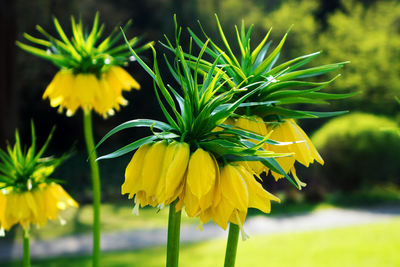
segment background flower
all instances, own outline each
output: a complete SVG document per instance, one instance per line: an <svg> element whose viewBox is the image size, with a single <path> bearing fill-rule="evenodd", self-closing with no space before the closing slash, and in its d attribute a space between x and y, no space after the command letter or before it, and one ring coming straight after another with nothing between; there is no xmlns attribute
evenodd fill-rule
<svg viewBox="0 0 400 267"><path fill-rule="evenodd" d="M59 107L59 112L66 110L67 116L72 116L78 108L88 111L93 110L104 117L111 115L120 109L120 105L127 105L127 100L122 97L122 91L129 91L133 88L140 89L140 85L120 66L126 65L130 59L125 44L115 45L121 36L116 27L107 38L102 38L104 24L99 26L99 12L95 17L91 31L87 32L83 29L82 21L76 22L73 16L71 19L72 37L68 38L57 19L52 20L61 39L54 38L41 27L37 25L37 30L47 39L40 39L25 33L24 37L36 45L44 47L43 49L17 42L18 46L23 50L50 61L61 69L55 76L44 92L43 98L49 98L51 107ZM143 51L149 47L151 42L136 48L137 52ZM128 41L131 46L136 46L140 39L136 37ZM126 29L131 24L130 20L123 29Z"/></svg>
<svg viewBox="0 0 400 267"><path fill-rule="evenodd" d="M65 210L68 207L78 207L78 205L64 189L57 183L59 181L51 177L56 167L64 161L67 155L58 158L50 157L43 157L52 136L52 131L43 147L37 149L36 145L36 136L34 127L32 122L31 131L32 145L26 150L22 150L18 131L16 131L15 138L16 142L12 148L9 144L6 151L0 150L0 228L9 231L13 225L20 224L28 234L31 223L41 227L45 225L49 219L52 220L60 219L59 214L61 210Z"/></svg>

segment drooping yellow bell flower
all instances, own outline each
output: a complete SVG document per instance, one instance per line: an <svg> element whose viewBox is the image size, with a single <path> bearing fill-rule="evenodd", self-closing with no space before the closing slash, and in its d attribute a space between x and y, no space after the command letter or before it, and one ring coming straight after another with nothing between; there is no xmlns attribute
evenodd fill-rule
<svg viewBox="0 0 400 267"><path fill-rule="evenodd" d="M55 220L59 218L60 211L70 207L78 207L78 205L64 189L59 185L55 183L48 184L44 183L31 190L22 192L12 191L5 193L0 191L0 227L8 231L14 224L19 224L26 230L28 230L31 224L41 227L45 225L48 220Z"/></svg>
<svg viewBox="0 0 400 267"><path fill-rule="evenodd" d="M248 208L257 208L265 213L269 213L271 209L270 200L280 202L280 200L276 197L264 190L260 183L257 182L254 177L244 166L240 165L226 164L221 170L220 179L221 199L218 205L213 209L212 218L215 223L225 230L226 230L229 221L236 224L242 229L242 235L244 239L246 235L243 231L243 224L246 218Z"/></svg>
<svg viewBox="0 0 400 267"><path fill-rule="evenodd" d="M288 119L279 124L273 123L266 124L268 131L274 130L270 136L270 139L281 142L297 142L289 145L265 145L266 148L275 152L280 153L294 152L295 154L291 157L287 157L277 158L276 160L286 173L292 173L296 180L298 180L294 165L295 161L301 162L300 163L308 168L310 163L314 163L314 160L323 165L324 161L311 141L304 131L299 127L293 119ZM271 172L275 179L278 179L284 177L282 175L274 172Z"/></svg>
<svg viewBox="0 0 400 267"><path fill-rule="evenodd" d="M121 105L126 105L127 102L122 95L122 91L129 91L133 88L140 89L140 85L120 66L125 66L134 59L129 56L129 48L122 39L119 29L115 28L110 35L103 37L105 25L99 22L99 13L96 13L91 30L87 32L87 26L84 27L82 21L77 21L71 16L72 36L68 37L57 18L53 18L55 28L61 38L59 39L50 35L38 25L37 30L42 34L44 38L36 38L25 32L24 36L31 44L27 44L17 41L17 45L25 51L51 62L60 69L46 89L43 98L49 98L51 107L59 107L60 112L66 110L66 115L71 116L80 108L87 112L93 110L104 117L112 115L119 110ZM148 49L154 42L149 42L137 47L140 42L141 38L135 37L126 42L132 47L136 47L137 53ZM122 28L126 31L131 23L130 21Z"/></svg>
<svg viewBox="0 0 400 267"><path fill-rule="evenodd" d="M219 167L213 155L199 147L191 156L188 167L184 195L179 198L182 200L180 204L184 204L185 210L189 217L195 217L199 216L204 223L209 220L209 212L212 207L217 205L219 201L220 195L218 191L219 175ZM178 210L181 205L178 205Z"/></svg>
<svg viewBox="0 0 400 267"><path fill-rule="evenodd" d="M233 125L239 128L264 136L269 134L269 139L280 142L294 142L293 144L277 145L264 144L263 148L268 151L272 151L276 153L294 153L293 156L287 157L280 157L275 159L286 173L292 174L299 186L305 186L297 177L294 165L296 161L297 161L307 167L312 163L316 161L323 165L324 161L313 144L306 134L296 123L293 119L289 119L285 120L281 123L273 122L269 123L264 122L259 116L251 116L249 117L241 117L233 121ZM243 166L252 171L257 175L261 174L264 170L268 173L269 169L259 162L242 162ZM281 174L271 171L271 173L276 180L283 177Z"/></svg>
<svg viewBox="0 0 400 267"><path fill-rule="evenodd" d="M111 66L105 72L101 73L99 77L92 73L84 73L74 74L72 70L63 69L58 72L46 89L42 98L49 98L51 107L58 107L61 113L65 108L68 116L72 116L79 108L86 110L94 110L104 117L115 114L113 113L119 110L121 105L126 105L127 101L122 94L123 91L130 91L132 88L140 90L140 86L133 77L122 68L118 66Z"/></svg>
<svg viewBox="0 0 400 267"><path fill-rule="evenodd" d="M122 194L129 194L130 199L136 194L135 199L135 203L143 207L147 205L155 206L160 205L168 205L180 195L183 189L184 175L188 166L190 150L188 143L172 142L168 145L166 141L159 141L161 142L150 143L143 145L136 151L126 169L125 176L125 181L121 188Z"/></svg>

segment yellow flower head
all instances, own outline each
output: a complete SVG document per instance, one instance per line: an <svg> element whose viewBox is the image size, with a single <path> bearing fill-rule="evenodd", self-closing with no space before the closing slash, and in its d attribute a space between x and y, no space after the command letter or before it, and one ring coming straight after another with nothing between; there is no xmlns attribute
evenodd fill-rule
<svg viewBox="0 0 400 267"><path fill-rule="evenodd" d="M131 88L140 89L140 85L122 68L118 66L112 66L98 77L95 74L89 73L74 74L72 70L63 69L58 72L46 89L42 98L49 98L51 107L58 107L61 113L65 108L67 116L71 116L80 108L84 110L93 110L105 117L112 115L119 110L121 105L125 105L129 102L121 96L123 91L130 91Z"/></svg>
<svg viewBox="0 0 400 267"><path fill-rule="evenodd" d="M120 66L127 65L129 60L133 60L126 44L114 45L122 37L117 28L107 37L100 42L104 26L99 24L99 14L97 13L94 20L92 29L88 34L84 33L82 21L76 22L74 18L71 19L72 37L69 39L56 18L54 18L54 24L61 39L54 38L38 25L37 30L49 40L40 39L24 33L26 40L45 48L43 49L17 42L18 46L28 52L50 61L61 69L55 76L44 93L43 98L49 98L52 107L58 107L61 113L65 108L67 116L71 116L80 108L84 110L93 110L104 117L112 115L119 110L121 105L126 105L127 101L122 97L122 91L129 91L133 88L140 89L140 85ZM131 47L138 44L139 38L135 37L127 41ZM135 49L139 52L149 48L151 42ZM129 27L130 21L124 28Z"/></svg>
<svg viewBox="0 0 400 267"><path fill-rule="evenodd" d="M314 163L314 159L323 166L324 161L311 141L304 131L299 127L293 119L288 119L279 124L273 123L266 124L268 131L273 131L270 137L270 139L281 142L297 142L289 145L266 145L266 148L275 152L280 153L294 152L295 154L291 157L284 157L276 159L285 172L287 173L291 172L297 180L294 164L296 160L308 168L310 163ZM276 180L284 176L275 172L271 172Z"/></svg>
<svg viewBox="0 0 400 267"><path fill-rule="evenodd" d="M34 224L39 227L44 226L48 220L55 220L59 218L59 214L61 210L64 210L68 207L78 207L78 205L60 185L53 183L48 184L44 183L38 186L33 190L21 192L16 192L12 191L4 193L0 191L0 227L7 231L10 230L13 225L20 224L25 230L29 230L30 224Z"/></svg>
<svg viewBox="0 0 400 267"><path fill-rule="evenodd" d="M257 208L265 213L269 213L271 209L270 200L280 202L280 200L265 190L263 188L260 183L257 182L252 174L244 167L240 165L227 164L221 170L220 179L221 199L217 206L212 210L212 218L214 222L224 229L226 229L229 221L241 226L243 239L246 235L243 231L243 224L246 218L248 208Z"/></svg>
<svg viewBox="0 0 400 267"><path fill-rule="evenodd" d="M20 224L26 231L33 224L40 226L44 226L48 220L56 220L59 216L59 212L71 206L77 207L78 205L64 190L60 185L56 184L53 178L50 178L55 169L65 158L65 156L60 158L48 157L42 157L52 136L52 132L43 147L36 151L36 138L34 128L32 122L32 145L26 150L22 150L18 131L15 136L16 142L13 147L7 146L7 152L0 150L0 233L4 234L4 229L9 230L14 224Z"/></svg>
<svg viewBox="0 0 400 267"><path fill-rule="evenodd" d="M269 139L283 143L293 143L291 144L277 145L267 144L263 144L263 149L267 151L272 151L276 153L293 153L293 156L280 157L275 159L285 172L285 173L292 174L299 187L306 185L300 181L296 174L294 164L297 161L307 167L316 160L318 162L323 165L324 161L306 134L296 123L293 119L287 119L280 123L273 122L269 123L264 122L259 116L251 116L249 117L241 117L235 120L231 121L234 126L257 134L263 136L269 135ZM270 170L260 162L254 161L249 162L240 162L243 166L257 175L259 175L266 170L267 174ZM271 174L273 175L276 180L283 177L283 175L271 170Z"/></svg>

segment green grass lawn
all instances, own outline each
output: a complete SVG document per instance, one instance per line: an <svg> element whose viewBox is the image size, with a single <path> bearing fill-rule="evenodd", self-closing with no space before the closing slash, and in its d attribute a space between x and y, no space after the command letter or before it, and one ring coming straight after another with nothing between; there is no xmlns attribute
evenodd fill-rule
<svg viewBox="0 0 400 267"><path fill-rule="evenodd" d="M395 219L386 222L327 230L280 234L265 236L253 236L245 242L240 240L236 266L269 267L302 266L306 267L319 266L333 266L348 267L361 266L365 267L388 266L400 266L400 254L397 250L400 246L400 219ZM180 266L200 267L207 267L222 266L225 247L225 239L191 244L182 245L180 261ZM110 267L129 266L163 266L165 258L165 249L161 247L130 252L104 253L102 257L102 266ZM83 267L90 266L90 256L64 259L60 258L33 262L33 267L53 267L76 266ZM0 266L20 266L20 263L1 265Z"/></svg>

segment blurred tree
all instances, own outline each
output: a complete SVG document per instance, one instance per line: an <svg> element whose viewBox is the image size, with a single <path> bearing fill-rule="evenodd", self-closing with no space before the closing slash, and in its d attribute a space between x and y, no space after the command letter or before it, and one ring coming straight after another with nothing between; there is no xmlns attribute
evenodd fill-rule
<svg viewBox="0 0 400 267"><path fill-rule="evenodd" d="M371 112L385 113L393 115L397 109L393 96L399 93L400 85L400 3L396 1L384 1L365 6L355 1L342 1L343 11L338 10L329 17L327 31L320 35L318 44L325 52L325 56L331 61L351 60L351 64L346 67L346 75L337 80L336 87L345 90L362 90L362 95L351 102L354 108Z"/></svg>
<svg viewBox="0 0 400 267"><path fill-rule="evenodd" d="M292 25L292 28L285 44L285 53L280 56L287 60L301 55L315 52L321 50L315 42L315 40L320 32L320 26L314 16L314 13L319 9L319 1L315 0L288 0L290 1L285 1L276 9L270 12L266 15L259 15L258 25L265 27L264 31L272 27L271 38L277 46L279 41Z"/></svg>
<svg viewBox="0 0 400 267"><path fill-rule="evenodd" d="M388 129L395 129L399 126L394 121L384 116L378 116L371 114L354 112L350 114L332 119L312 135L312 140L320 152L326 163L324 166L319 166L315 167L310 171L308 176L313 178L311 182L314 180L321 180L326 182L327 188L339 190L356 190L363 187L368 188L375 185L394 184L399 185L400 167L398 163L400 159L400 137L397 132Z"/></svg>

